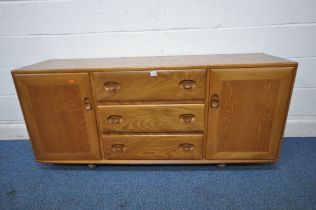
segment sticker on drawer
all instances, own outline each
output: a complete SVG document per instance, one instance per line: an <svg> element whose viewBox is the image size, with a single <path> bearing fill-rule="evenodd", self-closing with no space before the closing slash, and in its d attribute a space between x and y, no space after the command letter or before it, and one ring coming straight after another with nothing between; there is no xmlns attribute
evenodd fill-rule
<svg viewBox="0 0 316 210"><path fill-rule="evenodd" d="M157 76L157 71L150 71L150 76L153 77Z"/></svg>

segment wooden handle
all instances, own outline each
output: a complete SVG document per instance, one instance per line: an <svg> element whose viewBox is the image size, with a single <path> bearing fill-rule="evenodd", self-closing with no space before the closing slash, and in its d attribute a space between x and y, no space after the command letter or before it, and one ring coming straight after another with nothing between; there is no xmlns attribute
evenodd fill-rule
<svg viewBox="0 0 316 210"><path fill-rule="evenodd" d="M190 123L194 121L195 120L195 116L192 114L183 114L179 116L180 121L187 123Z"/></svg>
<svg viewBox="0 0 316 210"><path fill-rule="evenodd" d="M118 115L113 115L108 117L108 122L112 124L117 124L121 122L122 121L122 117Z"/></svg>
<svg viewBox="0 0 316 210"><path fill-rule="evenodd" d="M90 99L87 97L85 97L83 101L85 111L89 111L92 110L92 104L90 103Z"/></svg>
<svg viewBox="0 0 316 210"><path fill-rule="evenodd" d="M185 144L181 144L179 147L185 152L188 152L193 150L194 148L194 146L193 145L188 143L183 143Z"/></svg>
<svg viewBox="0 0 316 210"><path fill-rule="evenodd" d="M126 150L126 146L122 144L116 144L112 146L112 151L117 152L122 152Z"/></svg>
<svg viewBox="0 0 316 210"><path fill-rule="evenodd" d="M195 87L196 87L196 82L192 80L183 80L179 83L181 88L186 89L191 89Z"/></svg>
<svg viewBox="0 0 316 210"><path fill-rule="evenodd" d="M111 92L118 91L120 88L120 84L116 82L108 82L104 84L104 90L107 91Z"/></svg>
<svg viewBox="0 0 316 210"><path fill-rule="evenodd" d="M211 97L211 104L210 104L212 108L218 108L219 106L219 96L217 94L213 94Z"/></svg>

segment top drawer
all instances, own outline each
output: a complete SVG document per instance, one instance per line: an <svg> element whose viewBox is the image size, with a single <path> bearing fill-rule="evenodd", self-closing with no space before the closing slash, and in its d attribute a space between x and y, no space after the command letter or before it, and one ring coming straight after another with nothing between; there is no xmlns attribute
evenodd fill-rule
<svg viewBox="0 0 316 210"><path fill-rule="evenodd" d="M162 100L189 100L204 99L205 95L205 87L206 69L193 69L191 70L164 70L142 71L126 71L104 72L94 72L93 75L97 101L139 101Z"/></svg>

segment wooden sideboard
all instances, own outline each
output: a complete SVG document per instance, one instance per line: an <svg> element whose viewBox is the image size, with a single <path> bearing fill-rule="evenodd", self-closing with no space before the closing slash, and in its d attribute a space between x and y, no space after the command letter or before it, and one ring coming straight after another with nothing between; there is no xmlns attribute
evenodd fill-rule
<svg viewBox="0 0 316 210"><path fill-rule="evenodd" d="M37 161L44 163L69 163L88 164L92 167L96 164L123 164L214 163L219 164L232 163L275 162L278 158L298 63L276 57L259 53L252 54L206 55L123 58L71 59L51 60L14 70L12 74L35 156Z"/></svg>

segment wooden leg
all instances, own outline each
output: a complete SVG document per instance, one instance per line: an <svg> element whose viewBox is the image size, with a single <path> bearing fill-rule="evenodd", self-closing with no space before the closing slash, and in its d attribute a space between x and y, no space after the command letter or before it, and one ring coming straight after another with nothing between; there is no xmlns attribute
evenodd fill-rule
<svg viewBox="0 0 316 210"><path fill-rule="evenodd" d="M221 168L225 168L226 166L226 164L224 163L219 163L221 164L217 164L217 167Z"/></svg>
<svg viewBox="0 0 316 210"><path fill-rule="evenodd" d="M91 169L95 169L96 167L96 165L94 164L88 164L88 167Z"/></svg>

